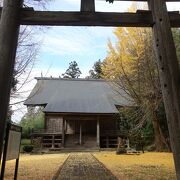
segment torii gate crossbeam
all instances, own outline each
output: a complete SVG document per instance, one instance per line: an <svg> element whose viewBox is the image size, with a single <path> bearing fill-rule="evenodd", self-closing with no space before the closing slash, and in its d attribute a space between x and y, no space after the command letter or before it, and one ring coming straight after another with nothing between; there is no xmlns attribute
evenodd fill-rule
<svg viewBox="0 0 180 180"><path fill-rule="evenodd" d="M18 40L19 28L21 24L32 25L54 25L61 26L59 25L72 26L126 26L131 27L152 27L153 31L155 48L158 61L158 66L163 97L167 117L171 143L173 152L176 171L177 180L180 180L180 72L175 47L172 36L171 27L180 27L180 17L179 13L168 13L166 6L166 2L180 2L180 0L147 0L150 11L139 11L136 13L111 13L95 12L95 0L81 0L81 12L51 12L35 11L31 9L22 8L23 0L4 0L3 8L1 9L0 30L0 161L2 153L3 143L9 99L15 59L16 51ZM136 1L146 1L144 0L133 0ZM123 0L126 1L133 1L131 0Z"/></svg>

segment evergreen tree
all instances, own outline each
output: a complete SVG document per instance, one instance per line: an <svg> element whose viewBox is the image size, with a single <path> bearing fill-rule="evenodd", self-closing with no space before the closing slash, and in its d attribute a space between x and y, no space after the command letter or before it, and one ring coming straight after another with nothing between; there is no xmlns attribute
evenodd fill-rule
<svg viewBox="0 0 180 180"><path fill-rule="evenodd" d="M101 60L99 60L95 62L93 67L89 72L90 75L86 78L98 79L102 78L102 66L103 62L102 64Z"/></svg>
<svg viewBox="0 0 180 180"><path fill-rule="evenodd" d="M78 77L82 74L80 70L76 61L73 61L69 63L69 67L63 75L62 73L63 78L74 78L72 79L76 78L80 78Z"/></svg>

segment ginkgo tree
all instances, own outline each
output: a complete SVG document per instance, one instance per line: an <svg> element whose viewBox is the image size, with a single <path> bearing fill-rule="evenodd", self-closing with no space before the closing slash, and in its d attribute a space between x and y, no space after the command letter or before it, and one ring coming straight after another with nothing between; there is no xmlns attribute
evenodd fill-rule
<svg viewBox="0 0 180 180"><path fill-rule="evenodd" d="M117 41L114 47L109 39L108 46L108 54L103 64L103 73L105 78L111 80L114 84L120 88L125 90L126 92L134 101L141 109L141 111L147 119L151 119L153 125L155 140L156 150L159 151L163 150L165 147L169 149L169 145L162 131L160 124L158 120L158 116L157 112L159 107L162 103L162 97L156 61L155 54L153 50L151 29L145 28L115 28L114 34L116 35ZM142 114L139 115L142 117Z"/></svg>

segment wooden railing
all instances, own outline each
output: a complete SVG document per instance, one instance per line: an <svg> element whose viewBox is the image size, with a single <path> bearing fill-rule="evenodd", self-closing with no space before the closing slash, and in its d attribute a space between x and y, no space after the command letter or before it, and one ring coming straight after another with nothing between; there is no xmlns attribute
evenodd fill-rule
<svg viewBox="0 0 180 180"><path fill-rule="evenodd" d="M31 132L31 134L38 134L39 132L39 134L43 133L47 133L47 130L45 129L33 129L32 127Z"/></svg>
<svg viewBox="0 0 180 180"><path fill-rule="evenodd" d="M37 135L50 134L61 134L61 132L49 131L51 130L43 129L31 129L30 134L31 135Z"/></svg>

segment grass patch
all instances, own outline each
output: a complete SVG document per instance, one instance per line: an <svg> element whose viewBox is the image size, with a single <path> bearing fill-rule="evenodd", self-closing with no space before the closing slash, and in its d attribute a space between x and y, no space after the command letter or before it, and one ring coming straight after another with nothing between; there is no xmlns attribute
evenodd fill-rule
<svg viewBox="0 0 180 180"><path fill-rule="evenodd" d="M114 153L102 152L100 153L96 153L94 154L96 158L100 161L117 177L124 180L171 180L175 180L175 172L173 160L173 157L171 153L148 153L137 155L117 155Z"/></svg>
<svg viewBox="0 0 180 180"><path fill-rule="evenodd" d="M48 180L52 179L52 178L58 170L60 166L61 166L68 156L68 154L64 154L66 153L62 154L56 154L36 155L21 155L20 158L19 169L18 176L18 180ZM15 162L14 160L10 161L7 161L6 168L5 176L5 180L13 180L13 177Z"/></svg>

